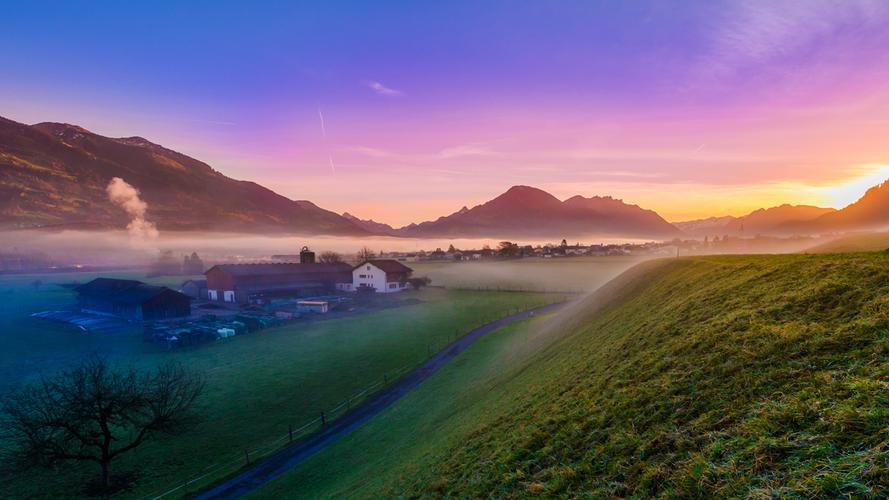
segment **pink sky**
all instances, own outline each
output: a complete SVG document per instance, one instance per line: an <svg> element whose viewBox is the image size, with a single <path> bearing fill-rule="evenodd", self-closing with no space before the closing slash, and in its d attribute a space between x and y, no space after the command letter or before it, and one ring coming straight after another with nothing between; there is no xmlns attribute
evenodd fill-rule
<svg viewBox="0 0 889 500"><path fill-rule="evenodd" d="M211 17L195 6L172 2L148 11L114 3L92 10L22 6L1 35L0 115L23 122L64 121L110 136L141 136L204 161L231 177L256 181L294 199L308 199L325 208L398 225L434 218L488 200L516 184L535 185L559 197L609 195L655 210L671 221L718 215L740 215L761 207L787 203L842 207L889 175L889 8L889 2L812 0L803 2L576 2L479 6L475 2L419 5L271 5L248 9L236 3L219 3Z"/></svg>

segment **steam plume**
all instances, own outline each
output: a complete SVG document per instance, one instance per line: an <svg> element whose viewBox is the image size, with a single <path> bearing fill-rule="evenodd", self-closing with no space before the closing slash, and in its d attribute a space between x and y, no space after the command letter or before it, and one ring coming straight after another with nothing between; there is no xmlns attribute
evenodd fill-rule
<svg viewBox="0 0 889 500"><path fill-rule="evenodd" d="M133 218L126 228L132 236L143 238L157 238L159 233L154 223L147 221L145 215L147 208L147 204L139 197L140 191L119 177L114 177L106 187L106 191L111 202L122 208Z"/></svg>

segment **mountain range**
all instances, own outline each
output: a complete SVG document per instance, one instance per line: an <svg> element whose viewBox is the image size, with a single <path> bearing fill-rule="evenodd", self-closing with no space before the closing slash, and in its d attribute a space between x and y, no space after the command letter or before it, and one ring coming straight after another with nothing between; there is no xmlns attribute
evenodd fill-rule
<svg viewBox="0 0 889 500"><path fill-rule="evenodd" d="M717 217L674 223L683 233L693 236L754 236L758 234L793 234L793 225L799 223L806 222L836 211L835 209L803 205L793 205L785 204L780 206L764 209L759 209L744 216L737 217L731 216Z"/></svg>
<svg viewBox="0 0 889 500"><path fill-rule="evenodd" d="M291 200L253 182L231 179L202 162L139 137L108 138L74 125L50 122L28 125L0 117L0 229L26 228L59 229L114 229L126 227L133 217L110 199L106 188L116 176L137 189L142 202L147 203L146 218L161 231L220 231L254 233L362 236L380 235L422 238L580 238L593 235L658 239L708 235L803 234L885 228L889 223L889 182L872 188L859 201L841 210L787 205L754 211L746 216L712 218L671 224L653 211L606 196L574 196L563 201L542 190L528 186L515 186L488 202L432 220L398 228L345 213L341 215L304 200Z"/></svg>
<svg viewBox="0 0 889 500"><path fill-rule="evenodd" d="M374 221L360 220L348 214L343 214L368 231L398 236L427 238L476 237L530 238L534 237L557 238L593 235L604 236L610 235L630 237L665 238L677 236L680 231L653 211L644 209L610 197L590 197L574 196L563 201L540 189L528 186L513 186L500 196L472 208L464 207L453 213L434 220L406 226L397 229Z"/></svg>

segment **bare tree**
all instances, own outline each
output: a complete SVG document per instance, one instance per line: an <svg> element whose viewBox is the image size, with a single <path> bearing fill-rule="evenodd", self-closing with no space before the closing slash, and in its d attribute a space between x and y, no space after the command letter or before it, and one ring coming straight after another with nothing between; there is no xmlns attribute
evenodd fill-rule
<svg viewBox="0 0 889 500"><path fill-rule="evenodd" d="M115 369L103 358L87 358L77 367L43 379L39 382L11 392L4 398L0 412L0 423L11 446L8 450L9 458L23 466L41 465L50 466L62 461L94 462L101 467L101 487L106 490L111 486L111 463L119 456L134 449L157 434L175 434L186 431L200 419L196 409L196 402L204 387L203 378L187 371L179 364L167 364L149 372L139 372L132 368Z"/></svg>
<svg viewBox="0 0 889 500"><path fill-rule="evenodd" d="M339 253L332 251L326 251L321 253L318 260L322 263L332 264L345 262Z"/></svg>
<svg viewBox="0 0 889 500"><path fill-rule="evenodd" d="M372 250L367 247L363 247L358 251L357 256L359 262L363 262L374 258L375 254Z"/></svg>

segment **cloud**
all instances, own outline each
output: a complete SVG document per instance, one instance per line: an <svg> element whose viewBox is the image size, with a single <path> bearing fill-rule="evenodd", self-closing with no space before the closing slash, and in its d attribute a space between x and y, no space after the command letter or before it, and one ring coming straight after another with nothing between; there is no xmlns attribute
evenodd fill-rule
<svg viewBox="0 0 889 500"><path fill-rule="evenodd" d="M502 155L484 144L474 143L469 144L459 145L442 149L437 155L438 158L445 159L470 156L485 156L490 157Z"/></svg>
<svg viewBox="0 0 889 500"><path fill-rule="evenodd" d="M369 81L365 83L367 86L379 95L390 97L396 97L404 95L402 91L392 88L388 87L381 83L377 81Z"/></svg>
<svg viewBox="0 0 889 500"><path fill-rule="evenodd" d="M889 17L889 3L877 0L810 0L806 1L756 1L740 2L714 17L710 35L710 46L701 63L705 74L718 79L729 77L761 65L778 64L777 69L793 71L794 65L787 66L782 62L791 61L796 57L811 55L813 51L832 51L847 52L854 49L863 33L876 30L881 31ZM853 43L851 47L843 41Z"/></svg>

